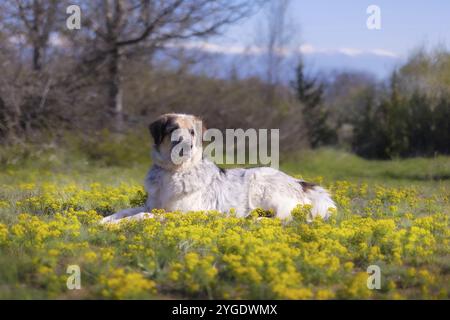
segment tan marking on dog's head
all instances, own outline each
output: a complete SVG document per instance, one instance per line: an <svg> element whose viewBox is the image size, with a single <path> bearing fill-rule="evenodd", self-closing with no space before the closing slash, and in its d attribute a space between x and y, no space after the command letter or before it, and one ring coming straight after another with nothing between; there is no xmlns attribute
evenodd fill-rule
<svg viewBox="0 0 450 320"><path fill-rule="evenodd" d="M206 129L206 128L202 120L198 117L191 115L183 114L169 113L161 116L156 120L150 124L149 129L152 136L156 146L160 145L167 136L170 142L170 135L174 130L179 129L187 129L193 135L195 134L194 130L197 122L201 122L203 133Z"/></svg>

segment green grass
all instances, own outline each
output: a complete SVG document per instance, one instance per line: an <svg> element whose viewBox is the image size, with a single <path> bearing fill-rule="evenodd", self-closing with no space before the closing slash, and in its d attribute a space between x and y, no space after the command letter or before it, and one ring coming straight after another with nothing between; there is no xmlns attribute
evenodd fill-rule
<svg viewBox="0 0 450 320"><path fill-rule="evenodd" d="M385 161L365 160L355 155L330 149L322 149L318 151L306 151L294 156L290 157L282 164L282 168L288 172L293 173L301 173L307 176L322 176L330 180L368 181L373 182L388 183L419 184L424 183L428 185L434 183L450 180L450 158L445 156L440 156L433 158L416 158Z"/></svg>
<svg viewBox="0 0 450 320"><path fill-rule="evenodd" d="M387 161L368 161L347 153L331 149L303 152L285 158L281 165L283 171L329 187L338 203L337 221L330 227L322 224L306 226L299 220L285 229L275 223L266 229L255 226L254 222L223 222L219 217L207 218L200 215L192 220L173 222L186 233L180 234L170 226L159 226L168 234L161 238L148 238L142 233L153 225L140 226L113 232L95 227L96 214L104 215L143 202L142 181L151 162L144 152L132 155L135 146L122 143L123 148L115 151L111 142L80 148L78 142L74 142L63 149L52 145L36 147L9 147L0 150L0 221L10 229L19 223L18 214L25 213L38 217L35 230L51 224L56 213L74 209L81 224L78 236L71 235L69 218L62 223L63 241L68 245L86 242L89 248L59 249L62 239L55 237L41 242L14 236L9 244L2 248L0 231L0 298L165 298L169 297L190 298L316 298L324 297L351 298L366 298L370 297L354 279L364 277L365 265L377 261L384 266L386 281L392 287L375 294L374 298L448 298L449 289L450 259L448 244L448 227L443 229L450 213L450 157L422 158ZM249 256L268 246L277 250L278 241L292 241L284 237L289 233L301 235L301 241L289 245L311 251L312 261L298 257L284 256L275 267L283 274L285 266L292 264L302 275L302 288L287 287L286 283L269 284L264 271L256 269L265 280L260 284L221 269L212 282L205 283L202 279L211 275L211 266L222 265L227 251L206 255L204 261L199 258L207 252L215 252L216 241L227 240L226 230L234 228L230 224L224 229L218 226L235 223L252 242L266 241L263 247L247 248ZM370 244L368 249L353 247L355 239L346 239L345 222L353 228L361 223L355 218L360 216L370 219L369 229L365 231L370 233L388 220L392 220L398 230L406 230L404 242L395 244L405 250L400 262L390 263L396 259L385 242L396 235L397 230L380 238L362 238L357 241ZM89 272L84 284L88 287L80 292L68 292L64 289L65 265L75 260ZM322 253L307 244L318 236L325 241L329 236L349 250L349 256L340 256L334 253L334 243L321 243ZM191 263L198 264L199 271L188 278L173 279L173 274L189 267ZM197 245L190 230L208 234L212 242L209 246ZM99 260L109 248L115 249L112 262L90 261L89 254L96 253ZM341 264L330 276L326 260L339 257ZM279 232L274 243L264 239L268 232ZM49 250L56 249L62 252L57 258L49 258ZM139 244L146 242L152 252L140 251ZM417 246L417 256L409 255L405 251L415 250L408 241ZM117 280L111 284L103 278L105 274ZM244 266L253 271L251 258ZM378 256L375 248L382 248L383 256ZM424 227L413 232L411 226L416 225ZM117 239L122 235L126 238L125 244ZM353 266L343 263L350 258ZM431 217L431 222L419 220ZM117 273L110 270L126 270ZM126 288L121 291L117 284ZM84 212L94 210L86 216ZM26 221L25 226L34 224ZM127 281L134 285L126 286Z"/></svg>

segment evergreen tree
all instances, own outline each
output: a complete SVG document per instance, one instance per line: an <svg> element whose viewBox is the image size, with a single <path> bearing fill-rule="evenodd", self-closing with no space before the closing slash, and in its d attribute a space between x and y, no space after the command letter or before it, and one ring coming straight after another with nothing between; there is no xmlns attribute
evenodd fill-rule
<svg viewBox="0 0 450 320"><path fill-rule="evenodd" d="M303 113L308 133L310 143L313 148L316 148L320 146L332 144L336 142L336 133L330 126L328 122L329 115L322 102L323 99L324 85L316 79L312 78L306 77L304 73L304 67L302 62L300 62L296 69L296 80L294 84L298 100L303 104Z"/></svg>
<svg viewBox="0 0 450 320"><path fill-rule="evenodd" d="M407 122L405 118L407 113L407 106L403 97L400 95L398 87L398 76L396 71L394 71L391 78L390 85L390 99L385 104L384 112L385 122L385 130L387 134L387 138L386 153L389 158L404 156L407 154L408 146Z"/></svg>
<svg viewBox="0 0 450 320"><path fill-rule="evenodd" d="M384 159L389 157L387 153L388 137L386 129L386 101L382 101L380 104L376 104L374 94L368 94L365 105L359 117L354 121L354 136L352 145L354 152L361 156L368 158L375 158Z"/></svg>
<svg viewBox="0 0 450 320"><path fill-rule="evenodd" d="M444 154L450 154L450 96L445 96L447 97L442 97L434 110L433 115L433 128L432 133L433 140L435 144L435 151Z"/></svg>
<svg viewBox="0 0 450 320"><path fill-rule="evenodd" d="M404 120L408 126L408 134L410 143L409 148L409 155L415 156L420 155L432 155L433 153L435 143L433 138L433 114L431 108L432 102L423 94L422 94L416 90L410 98L408 102L408 111L404 116Z"/></svg>

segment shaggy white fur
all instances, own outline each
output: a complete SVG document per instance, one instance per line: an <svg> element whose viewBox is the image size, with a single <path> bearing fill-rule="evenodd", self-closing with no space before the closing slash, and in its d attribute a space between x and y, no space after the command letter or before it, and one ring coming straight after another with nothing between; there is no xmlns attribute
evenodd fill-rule
<svg viewBox="0 0 450 320"><path fill-rule="evenodd" d="M233 208L239 217L244 217L254 209L274 210L276 217L284 219L291 217L291 211L299 204L307 204L312 205L311 215L328 218L330 208L336 208L327 191L323 188L292 177L280 171L267 167L247 169L236 169L224 170L219 168L209 160L202 157L201 148L195 143L191 144L191 150L188 157L181 164L175 165L170 162L170 152L175 145L169 137L174 128L189 129L192 135L196 118L189 115L169 114L161 117L149 127L155 141L153 152L154 164L148 173L145 182L145 188L148 193L148 197L145 207L127 209L102 219L103 223L120 221L120 219L141 219L154 216L149 212L156 207L168 211L185 211L216 210L222 212L228 212ZM190 138L186 136L185 142Z"/></svg>

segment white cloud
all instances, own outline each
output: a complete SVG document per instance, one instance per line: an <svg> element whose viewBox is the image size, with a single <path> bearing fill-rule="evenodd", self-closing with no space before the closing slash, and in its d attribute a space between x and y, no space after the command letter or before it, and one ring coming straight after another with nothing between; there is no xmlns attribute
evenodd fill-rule
<svg viewBox="0 0 450 320"><path fill-rule="evenodd" d="M298 53L307 55L312 54L341 54L352 57L363 55L373 55L394 58L398 58L400 55L385 49L381 49L361 50L363 49L345 47L336 49L318 48L310 44L306 43L295 49L289 48L279 48L276 50L279 55L288 55ZM194 49L212 53L233 54L260 55L265 53L266 49L262 47L254 46L230 45L224 45L206 42L180 42L176 43L172 43L168 46L172 47L190 49Z"/></svg>
<svg viewBox="0 0 450 320"><path fill-rule="evenodd" d="M362 54L365 53L361 50L353 48L341 48L336 51L345 55L352 56L357 56Z"/></svg>
<svg viewBox="0 0 450 320"><path fill-rule="evenodd" d="M167 46L172 47L179 48L192 49L199 50L212 53L235 54L246 54L255 55L262 54L264 50L261 48L256 46L252 46L230 45L220 45L212 43L204 42L182 42L178 43L172 43Z"/></svg>
<svg viewBox="0 0 450 320"><path fill-rule="evenodd" d="M373 49L375 50L371 50L371 53L376 55L390 57L395 58L399 57L399 55L393 52L387 50L381 49Z"/></svg>
<svg viewBox="0 0 450 320"><path fill-rule="evenodd" d="M305 54L313 54L318 52L316 48L309 44L304 44L299 47L299 52Z"/></svg>
<svg viewBox="0 0 450 320"><path fill-rule="evenodd" d="M400 56L394 52L387 50L383 49L361 50L363 49L345 47L337 49L331 49L317 48L310 44L304 44L299 47L298 51L303 54L316 54L320 53L325 54L334 54L338 53L353 57L361 55L368 54L393 58L397 58Z"/></svg>

